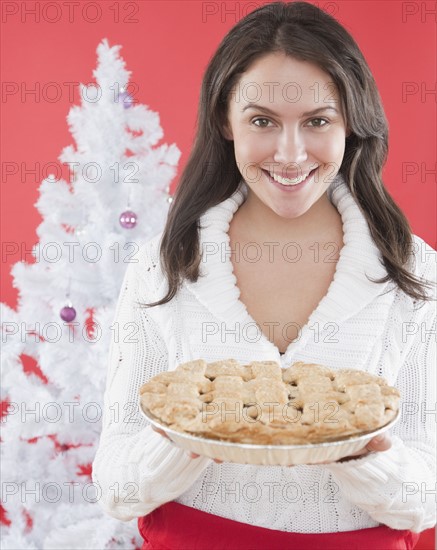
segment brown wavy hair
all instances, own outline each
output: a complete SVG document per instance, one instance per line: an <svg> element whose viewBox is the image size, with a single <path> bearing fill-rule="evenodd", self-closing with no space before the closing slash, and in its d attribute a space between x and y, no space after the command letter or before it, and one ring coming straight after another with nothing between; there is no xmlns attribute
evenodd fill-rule
<svg viewBox="0 0 437 550"><path fill-rule="evenodd" d="M202 83L197 120L197 131L192 149L170 207L160 246L160 262L168 281L168 293L159 301L145 305L150 307L167 303L175 296L184 279L195 282L198 278L201 258L199 248L199 217L208 210L228 198L236 191L242 177L237 165L232 141L226 139L222 132L227 122L228 100L231 91L254 61L268 53L281 52L294 58L315 64L331 77L337 88L350 135L346 139L345 154L339 170L366 218L373 239L381 253L387 276L374 282L384 283L390 280L415 300L428 300L426 289L429 285L414 275L409 267L413 248L412 234L408 221L385 188L382 179L382 171L388 153L388 125L374 78L357 44L343 26L332 17L315 6L306 2L273 2L256 9L238 22L224 38L207 66Z"/></svg>

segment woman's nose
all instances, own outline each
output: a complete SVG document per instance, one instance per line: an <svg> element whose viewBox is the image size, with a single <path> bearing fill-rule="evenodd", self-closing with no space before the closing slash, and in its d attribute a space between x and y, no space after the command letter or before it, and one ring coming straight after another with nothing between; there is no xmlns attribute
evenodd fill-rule
<svg viewBox="0 0 437 550"><path fill-rule="evenodd" d="M274 161L283 165L291 163L300 164L306 161L308 157L306 149L306 145L303 137L298 129L291 129L282 131L278 139L274 156Z"/></svg>

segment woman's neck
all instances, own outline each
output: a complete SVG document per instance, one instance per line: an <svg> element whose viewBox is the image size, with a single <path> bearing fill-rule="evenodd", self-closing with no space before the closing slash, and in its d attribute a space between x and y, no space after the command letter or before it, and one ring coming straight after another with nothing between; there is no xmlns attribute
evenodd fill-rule
<svg viewBox="0 0 437 550"><path fill-rule="evenodd" d="M302 242L319 239L325 241L342 234L342 219L337 209L330 201L326 193L304 214L296 218L289 219L279 216L269 207L260 201L250 193L235 214L231 222L234 230L238 229L239 238L246 241L254 241L259 242L263 241L286 242L292 241L297 242Z"/></svg>

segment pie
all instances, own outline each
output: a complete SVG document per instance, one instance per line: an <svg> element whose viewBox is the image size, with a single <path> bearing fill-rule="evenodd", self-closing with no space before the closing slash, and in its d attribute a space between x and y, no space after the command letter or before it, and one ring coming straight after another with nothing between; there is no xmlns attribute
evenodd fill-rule
<svg viewBox="0 0 437 550"><path fill-rule="evenodd" d="M152 378L140 388L140 403L143 410L165 428L205 438L240 443L267 445L288 445L329 442L374 431L394 419L398 412L400 395L397 389L388 385L384 379L360 370L348 369L334 370L322 365L297 362L284 370L276 361L256 361L243 365L233 359L208 363L200 359L179 365L174 371L160 373Z"/></svg>

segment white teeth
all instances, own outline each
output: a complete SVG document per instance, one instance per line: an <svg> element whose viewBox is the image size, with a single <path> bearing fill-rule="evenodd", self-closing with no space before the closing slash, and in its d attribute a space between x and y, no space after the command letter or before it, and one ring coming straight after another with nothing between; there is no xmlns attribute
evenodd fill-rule
<svg viewBox="0 0 437 550"><path fill-rule="evenodd" d="M303 182L308 176L309 174L302 175L301 177L296 178L292 179L284 178L276 174L270 173L269 173L272 178L276 181L283 185L290 186L298 185L298 184Z"/></svg>

